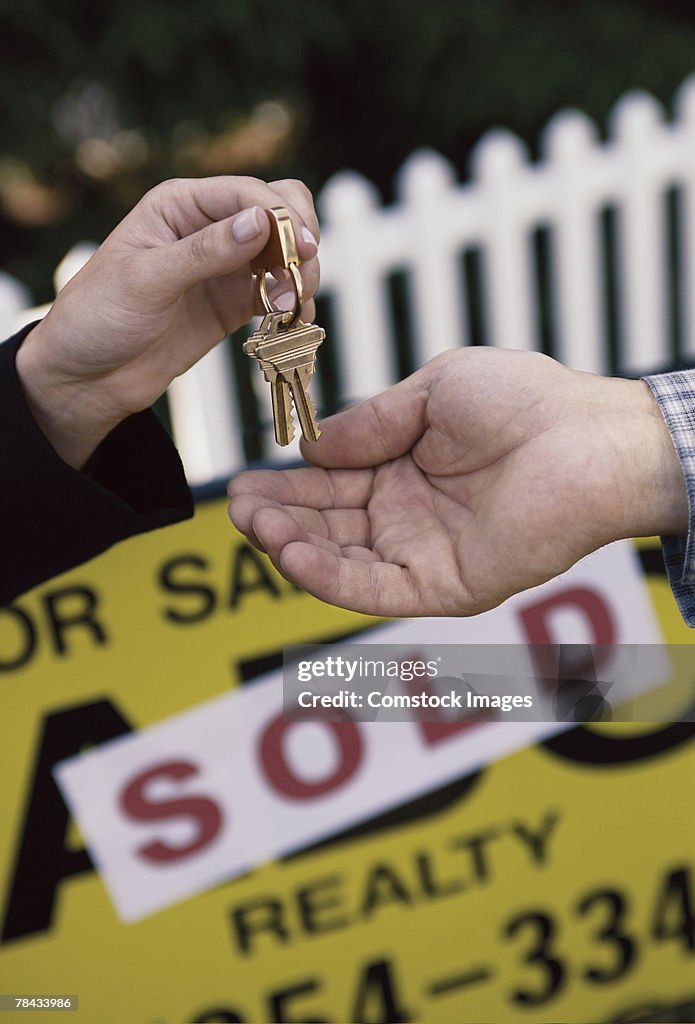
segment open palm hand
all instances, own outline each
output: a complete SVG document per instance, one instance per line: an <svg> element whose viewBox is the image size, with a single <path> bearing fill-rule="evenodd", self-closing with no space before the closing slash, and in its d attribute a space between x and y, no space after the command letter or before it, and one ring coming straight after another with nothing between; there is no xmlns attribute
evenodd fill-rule
<svg viewBox="0 0 695 1024"><path fill-rule="evenodd" d="M324 422L321 440L302 449L315 467L278 472L259 471L240 474L229 486L231 519L253 542L264 549L282 573L316 596L333 604L376 615L471 615L495 606L511 595L558 575L590 551L620 537L681 530L688 517L679 464L656 404L645 383L603 378L571 371L542 355L486 349L448 351L385 393Z"/></svg>

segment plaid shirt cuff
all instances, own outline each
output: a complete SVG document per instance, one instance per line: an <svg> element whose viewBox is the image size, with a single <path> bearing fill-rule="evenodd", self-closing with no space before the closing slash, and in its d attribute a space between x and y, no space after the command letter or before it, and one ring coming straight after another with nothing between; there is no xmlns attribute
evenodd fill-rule
<svg viewBox="0 0 695 1024"><path fill-rule="evenodd" d="M662 537L664 560L670 584L684 619L689 626L695 626L695 369L644 377L661 409L682 467L687 489L689 505L689 524L687 537Z"/></svg>

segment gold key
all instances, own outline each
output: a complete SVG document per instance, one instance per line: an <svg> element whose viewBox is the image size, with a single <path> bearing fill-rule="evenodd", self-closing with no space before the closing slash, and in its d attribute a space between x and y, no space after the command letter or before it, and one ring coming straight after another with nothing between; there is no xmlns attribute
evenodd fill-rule
<svg viewBox="0 0 695 1024"><path fill-rule="evenodd" d="M315 368L316 351L325 337L325 331L316 325L299 320L302 302L302 284L295 238L289 214L283 207L266 210L270 223L270 238L265 248L250 265L256 276L257 293L267 313L259 328L244 344L244 351L257 360L271 389L275 436L277 443L283 446L289 444L294 436L291 405L293 401L304 439L315 442L320 434L314 404L308 392L308 387ZM287 312L273 309L267 293L265 277L267 272L278 265L289 271L295 293L294 310Z"/></svg>
<svg viewBox="0 0 695 1024"><path fill-rule="evenodd" d="M315 369L314 361L310 365L303 363L294 368L292 381L290 387L296 412L304 439L311 442L317 441L320 434L320 430L317 423L316 410L314 403L308 392L308 386ZM317 343L320 344L323 338Z"/></svg>
<svg viewBox="0 0 695 1024"><path fill-rule="evenodd" d="M288 384L278 375L271 372L265 372L266 380L270 380L274 427L276 442L283 447L287 445L294 439L294 427L292 419L290 389Z"/></svg>
<svg viewBox="0 0 695 1024"><path fill-rule="evenodd" d="M257 331L248 338L244 345L244 352L257 359L266 379L271 385L276 442L281 445L287 445L294 437L290 400L291 395L304 438L309 441L316 441L320 434L313 402L308 392L308 386L314 372L316 351L325 337L325 331L314 324L307 324L300 320L292 324L292 312L275 311L267 314Z"/></svg>

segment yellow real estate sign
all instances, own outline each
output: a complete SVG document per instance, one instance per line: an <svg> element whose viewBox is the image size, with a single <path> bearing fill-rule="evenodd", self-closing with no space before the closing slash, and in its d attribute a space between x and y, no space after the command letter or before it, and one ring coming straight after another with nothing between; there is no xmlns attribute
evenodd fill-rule
<svg viewBox="0 0 695 1024"><path fill-rule="evenodd" d="M129 541L89 564L44 585L0 613L0 676L4 755L2 779L0 992L19 995L78 994L74 1020L153 1022L203 1021L272 1022L633 1021L667 1016L695 996L695 821L689 807L695 766L695 727L689 723L582 727L565 731L279 861L249 866L249 872L129 925L120 922L51 775L54 765L81 750L162 721L276 668L285 644L331 641L375 625L376 620L323 605L291 587L228 524L221 499L200 504L194 521ZM666 642L691 643L659 567L653 543L642 550L650 596ZM674 674L687 685L693 680L689 659L681 646ZM17 1020L43 1019L38 1009L18 1012Z"/></svg>

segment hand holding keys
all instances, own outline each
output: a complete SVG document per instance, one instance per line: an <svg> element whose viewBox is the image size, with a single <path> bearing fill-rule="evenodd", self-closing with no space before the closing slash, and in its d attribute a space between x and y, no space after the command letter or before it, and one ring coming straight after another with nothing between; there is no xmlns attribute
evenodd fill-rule
<svg viewBox="0 0 695 1024"><path fill-rule="evenodd" d="M314 404L308 393L308 387L315 368L316 351L325 338L325 331L314 324L307 324L299 319L302 303L302 280L299 270L299 261L291 219L284 207L275 207L266 211L270 221L271 233L269 243L250 265L255 274L258 294L267 314L259 327L244 344L244 352L257 360L271 388L276 443L283 446L289 444L294 435L291 404L293 400L304 440L315 442L320 435ZM291 311L274 310L267 295L265 274L278 265L290 273L295 292L295 308Z"/></svg>

